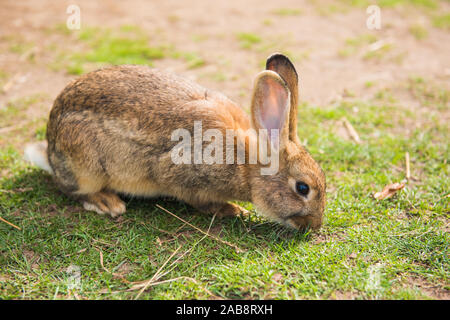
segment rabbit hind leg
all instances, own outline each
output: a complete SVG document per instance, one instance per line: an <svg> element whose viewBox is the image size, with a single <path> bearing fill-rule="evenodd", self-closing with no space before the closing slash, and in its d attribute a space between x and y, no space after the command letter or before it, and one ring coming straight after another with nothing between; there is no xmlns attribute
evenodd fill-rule
<svg viewBox="0 0 450 320"><path fill-rule="evenodd" d="M78 171L75 173L70 169L68 163L61 157L51 157L52 161L52 166L54 170L54 176L57 184L64 193L81 202L85 210L92 211L102 214L107 214L113 217L116 217L126 212L126 208L125 204L116 193L105 189L106 182L106 178L100 175L96 175L91 172L86 172Z"/></svg>

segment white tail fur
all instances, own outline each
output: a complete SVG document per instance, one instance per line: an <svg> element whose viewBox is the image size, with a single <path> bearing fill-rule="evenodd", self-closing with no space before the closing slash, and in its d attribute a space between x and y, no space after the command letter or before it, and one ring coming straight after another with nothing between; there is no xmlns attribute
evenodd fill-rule
<svg viewBox="0 0 450 320"><path fill-rule="evenodd" d="M44 142L40 142L26 145L24 153L24 159L32 163L36 166L52 174L54 173L48 161L47 154L47 143L45 140Z"/></svg>

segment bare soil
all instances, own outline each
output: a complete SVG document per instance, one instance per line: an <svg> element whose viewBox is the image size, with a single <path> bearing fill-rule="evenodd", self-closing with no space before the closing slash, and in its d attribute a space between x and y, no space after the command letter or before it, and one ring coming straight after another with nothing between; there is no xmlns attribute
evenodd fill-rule
<svg viewBox="0 0 450 320"><path fill-rule="evenodd" d="M206 65L189 71L184 62L173 59L163 59L155 62L156 67L169 69L193 78L205 86L222 91L245 107L249 104L249 95L254 77L261 69L267 50L242 49L235 35L242 32L254 33L270 43L274 51L283 50L291 54L299 72L301 80L300 88L301 100L320 105L341 99L350 93L361 99L370 98L378 88L401 83L412 76L418 76L448 85L450 74L450 32L432 27L426 14L416 8L403 7L381 10L382 30L368 30L366 26L367 13L364 8L348 8L342 11L326 13L325 9L334 2L328 1L302 1L296 0L264 1L259 0L239 1L234 0L214 2L203 0L179 1L175 0L161 1L118 1L107 0L101 1L76 1L81 9L81 26L118 27L124 25L136 25L146 31L153 39L173 44L181 51L196 52L206 60ZM42 0L30 2L3 0L0 15L0 69L16 79L7 91L0 96L0 106L12 99L36 93L45 93L47 105L39 112L45 114L50 109L52 101L73 76L67 75L64 70L56 72L48 68L48 44L60 41L70 50L70 45L64 35L48 32L53 26L65 24L68 15L65 10L74 1L56 1ZM365 59L364 55L371 50L369 43L358 47L355 53L345 56L339 53L345 48L347 39L352 39L372 33L381 43L388 43L392 49L380 59ZM22 55L8 50L10 39L16 37L31 42L36 56L32 63ZM423 24L429 34L425 39L417 40L409 30L411 25ZM203 75L220 71L227 77L224 81L215 81ZM299 8L301 13L289 15L275 14L281 8ZM407 94L400 97L407 105L415 101ZM450 7L447 3L442 3L447 11ZM375 83L368 89L367 82Z"/></svg>

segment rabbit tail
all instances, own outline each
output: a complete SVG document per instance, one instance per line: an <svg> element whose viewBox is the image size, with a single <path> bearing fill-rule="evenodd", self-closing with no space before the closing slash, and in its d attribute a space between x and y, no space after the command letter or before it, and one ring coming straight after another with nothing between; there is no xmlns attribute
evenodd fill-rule
<svg viewBox="0 0 450 320"><path fill-rule="evenodd" d="M36 166L46 171L51 174L53 174L53 171L49 163L47 153L47 141L37 142L38 143L28 144L25 148L24 155L24 159L30 162Z"/></svg>

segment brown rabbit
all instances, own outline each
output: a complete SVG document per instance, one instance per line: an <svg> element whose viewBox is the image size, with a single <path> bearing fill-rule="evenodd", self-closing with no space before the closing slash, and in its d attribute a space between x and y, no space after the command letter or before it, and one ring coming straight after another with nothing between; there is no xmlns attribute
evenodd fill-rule
<svg viewBox="0 0 450 320"><path fill-rule="evenodd" d="M231 200L250 201L265 216L295 228L311 227L317 230L321 225L326 198L325 189L325 176L320 167L301 145L297 136L298 77L294 67L287 57L281 54L274 54L268 58L265 71L261 72L255 80L251 109L251 118L238 106L220 93L208 90L188 80L144 66L127 65L109 67L86 74L69 84L58 96L51 111L47 129L48 147L42 143L28 146L25 152L26 157L40 167L52 173L56 182L63 192L80 200L85 209L115 217L126 212L125 204L117 194L155 197L161 195L172 196L189 204L204 212L222 215L235 215L241 212L240 206L227 202ZM261 170L267 164L251 163L175 164L171 156L172 149L178 144L170 137L175 129L184 128L193 133L194 122L201 122L203 130L214 129L224 132L228 129L279 129L279 145L269 143L270 152L279 151L279 170L273 175L261 175ZM249 142L255 137L238 135L234 139L234 145L245 145L245 159L249 159Z"/></svg>

